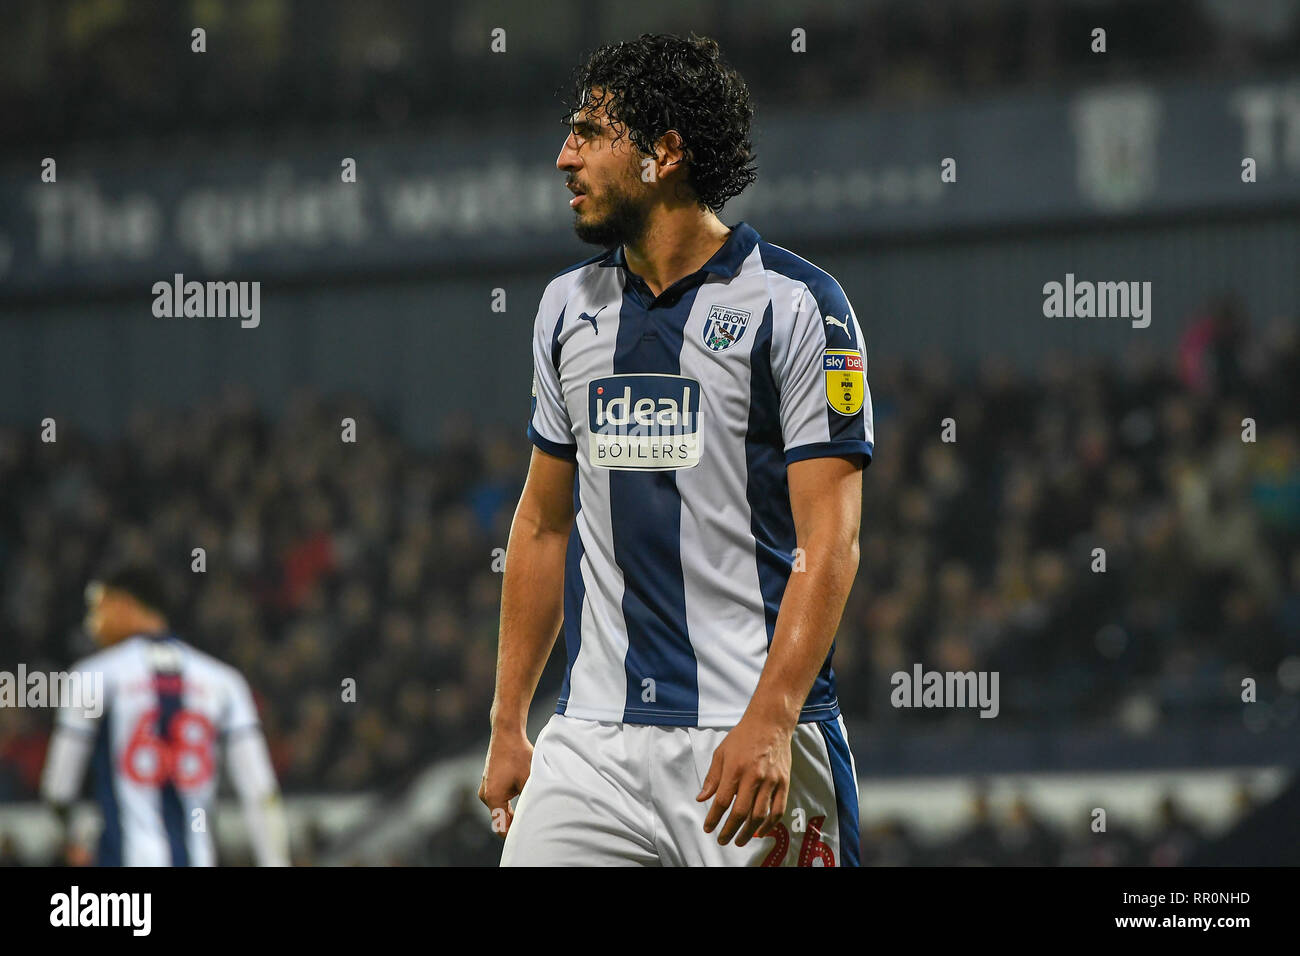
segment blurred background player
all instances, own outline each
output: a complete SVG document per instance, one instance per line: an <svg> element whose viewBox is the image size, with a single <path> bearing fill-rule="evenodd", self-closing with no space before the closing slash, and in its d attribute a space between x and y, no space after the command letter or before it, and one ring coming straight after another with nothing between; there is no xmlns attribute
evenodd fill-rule
<svg viewBox="0 0 1300 956"><path fill-rule="evenodd" d="M289 866L288 842L278 788L248 684L236 670L184 643L171 632L165 609L168 603L160 579L145 566L126 567L88 585L86 630L104 649L75 664L72 671L103 674L103 706L97 719L77 707L61 708L43 774L42 794L67 824L70 804L78 795L88 762L92 763L94 794L104 819L96 861L101 866L210 866L216 863L210 815L217 787L217 762L223 748L232 782L241 799L256 863L266 866Z"/></svg>

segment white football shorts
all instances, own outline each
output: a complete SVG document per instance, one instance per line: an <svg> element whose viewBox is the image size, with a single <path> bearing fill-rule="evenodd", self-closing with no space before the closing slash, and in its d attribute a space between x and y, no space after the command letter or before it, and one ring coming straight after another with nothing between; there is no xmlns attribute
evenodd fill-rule
<svg viewBox="0 0 1300 956"><path fill-rule="evenodd" d="M782 822L771 834L741 847L716 841L730 808L710 835L702 829L713 799L696 802L716 749L729 729L643 725L582 719L554 714L536 740L529 779L518 799L501 858L501 866L857 866L859 862L858 794L855 769L842 717L800 723L792 737L791 786Z"/></svg>

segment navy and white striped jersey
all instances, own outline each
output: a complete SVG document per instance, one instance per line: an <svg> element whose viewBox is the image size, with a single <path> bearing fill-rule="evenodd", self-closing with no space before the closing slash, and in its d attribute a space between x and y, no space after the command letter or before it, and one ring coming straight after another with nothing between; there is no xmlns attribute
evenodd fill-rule
<svg viewBox="0 0 1300 956"><path fill-rule="evenodd" d="M250 688L240 672L171 635L136 635L81 660L72 670L85 674L102 674L104 693L103 713L92 717L74 706L60 710L41 789L57 803L69 802L77 796L87 762L92 768L95 796L103 816L97 863L102 866L212 866L216 861L209 817L216 799L218 763L223 753L229 759L232 781L242 796L262 798L278 791ZM271 853L256 852L287 865L287 844Z"/></svg>
<svg viewBox="0 0 1300 956"><path fill-rule="evenodd" d="M786 470L788 463L812 457L861 454L869 464L873 449L873 421L862 332L842 288L830 275L795 254L766 242L742 220L710 261L657 296L626 267L621 244L552 278L543 295L535 322L532 414L526 433L542 451L576 461L575 520L566 555L563 628L568 661L557 712L575 717L642 724L728 727L739 722L757 684L772 638L784 589L797 557ZM840 714L830 654L801 713L801 720L823 720Z"/></svg>

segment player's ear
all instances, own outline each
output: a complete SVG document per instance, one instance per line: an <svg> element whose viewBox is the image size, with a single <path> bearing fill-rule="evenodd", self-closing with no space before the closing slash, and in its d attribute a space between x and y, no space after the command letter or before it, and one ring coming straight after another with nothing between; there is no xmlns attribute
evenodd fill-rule
<svg viewBox="0 0 1300 956"><path fill-rule="evenodd" d="M682 168L685 157L682 138L679 132L675 130L669 130L661 137L656 149L656 156L661 177Z"/></svg>

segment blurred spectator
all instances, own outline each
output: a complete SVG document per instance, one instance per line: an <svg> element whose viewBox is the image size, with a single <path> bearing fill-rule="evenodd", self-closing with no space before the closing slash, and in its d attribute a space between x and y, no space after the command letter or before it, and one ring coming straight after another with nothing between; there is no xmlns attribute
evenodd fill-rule
<svg viewBox="0 0 1300 956"><path fill-rule="evenodd" d="M1049 866L1059 863L1060 849L1059 840L1048 825L1036 817L1029 803L1021 796L1014 800L1005 822L999 829L999 840L1002 862L1008 865L1025 866Z"/></svg>
<svg viewBox="0 0 1300 956"><path fill-rule="evenodd" d="M526 41L511 47L511 70L492 69L494 97L485 103L478 85L486 67L492 21L470 0L429 5L408 0L369 0L364 9L344 0L244 0L220 5L126 4L109 0L29 0L9 5L0 39L0 143L26 154L34 143L46 149L68 139L229 134L275 136L346 123L355 128L421 130L452 117L554 110L556 91L585 49L632 34L616 5L574 0L574 14L537 18L518 0L498 5L502 20L528 23ZM665 11L651 32L698 30L715 37L763 106L931 101L993 90L1163 76L1171 70L1219 75L1295 62L1300 49L1294 4L1162 0L1106 5L1104 19L1110 40L1105 58L1092 55L1088 39L1099 18L1092 0L1037 3L1032 0L880 0L847 4L785 0L781 4L715 5L704 18ZM780 70L769 69L772 55L790 43L791 24L804 28L812 58L796 57ZM190 29L202 25L212 55L197 58L190 50Z"/></svg>
<svg viewBox="0 0 1300 956"><path fill-rule="evenodd" d="M1147 854L1147 864L1153 866L1183 866L1201 839L1197 829L1184 815L1171 794L1166 794L1160 800L1158 808L1158 827Z"/></svg>
<svg viewBox="0 0 1300 956"><path fill-rule="evenodd" d="M887 867L920 865L925 859L923 849L903 820L891 819L876 824L864 826L862 838L862 865L867 866Z"/></svg>
<svg viewBox="0 0 1300 956"><path fill-rule="evenodd" d="M910 865L975 866L1171 866L1185 864L1194 851L1206 845L1209 837L1183 814L1172 794L1163 795L1155 808L1157 820L1155 831L1145 839L1117 819L1108 817L1105 830L1096 829L1091 807L1080 813L1077 826L1065 828L1038 815L1028 799L1018 795L1001 816L994 813L985 793L977 786L972 799L970 820L961 830L922 847L900 836L907 831L898 820L863 829L863 864L870 866ZM1249 790L1243 786L1236 792L1232 820L1243 818L1254 808Z"/></svg>
<svg viewBox="0 0 1300 956"><path fill-rule="evenodd" d="M971 811L971 820L966 829L960 833L948 848L948 857L943 862L959 865L995 865L1000 859L1000 843L997 828L993 820L987 792L978 788L972 798Z"/></svg>

